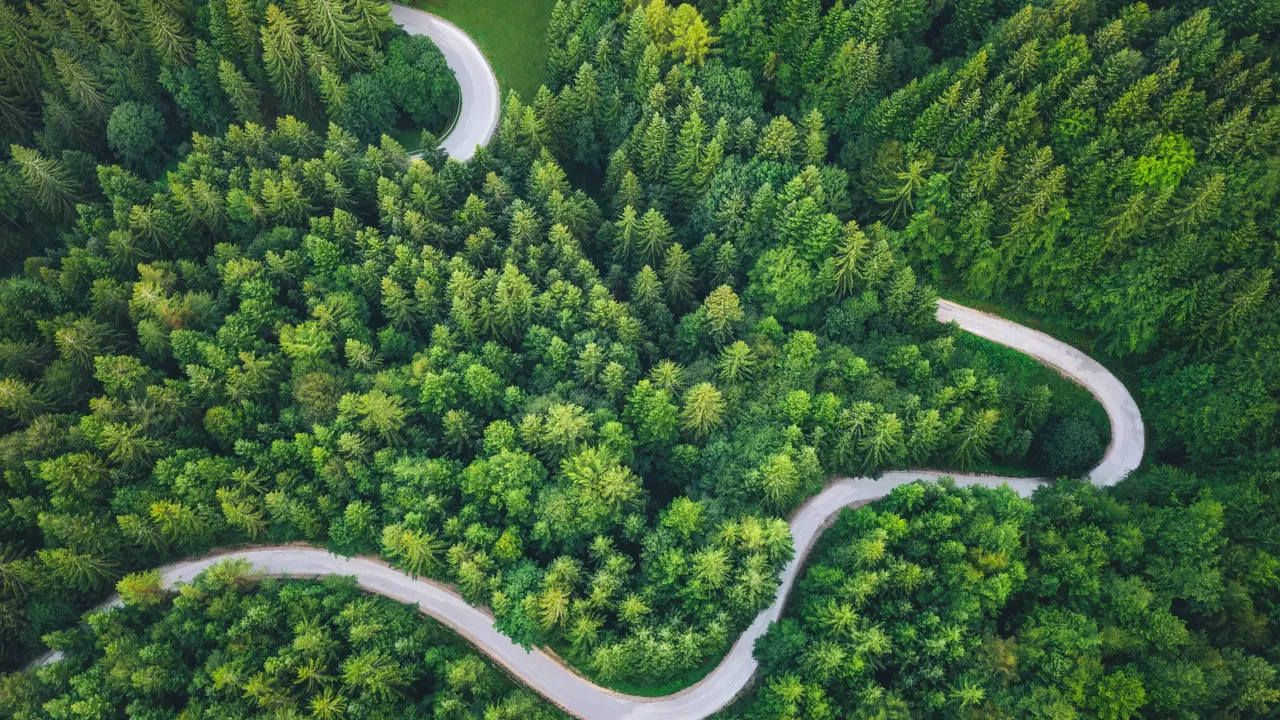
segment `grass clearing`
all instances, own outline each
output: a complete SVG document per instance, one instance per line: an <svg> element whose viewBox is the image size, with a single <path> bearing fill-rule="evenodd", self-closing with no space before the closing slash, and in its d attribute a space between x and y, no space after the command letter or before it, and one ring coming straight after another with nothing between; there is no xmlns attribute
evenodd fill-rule
<svg viewBox="0 0 1280 720"><path fill-rule="evenodd" d="M509 88L518 91L523 99L531 100L544 79L547 55L546 31L556 0L409 0L408 5L440 16L454 23L472 37L490 62L504 96Z"/></svg>

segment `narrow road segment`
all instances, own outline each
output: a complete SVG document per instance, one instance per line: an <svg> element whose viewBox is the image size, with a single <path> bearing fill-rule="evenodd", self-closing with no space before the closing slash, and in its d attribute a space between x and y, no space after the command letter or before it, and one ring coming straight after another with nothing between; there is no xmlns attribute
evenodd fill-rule
<svg viewBox="0 0 1280 720"><path fill-rule="evenodd" d="M449 67L454 71L461 90L459 114L452 129L442 140L440 146L449 156L464 162L473 156L477 145L487 145L498 124L500 105L499 84L487 60L474 41L456 25L430 13L403 5L391 3L391 17L410 34L428 36L441 50Z"/></svg>
<svg viewBox="0 0 1280 720"><path fill-rule="evenodd" d="M229 559L247 559L261 574L302 578L336 574L355 577L362 589L403 602L417 604L420 611L448 625L526 684L569 713L588 720L700 720L723 708L748 686L758 666L751 653L755 641L778 619L811 547L831 518L845 507L883 497L896 487L919 479L935 481L948 476L961 486L1008 487L1027 497L1045 481L1040 479L969 475L925 470L888 472L878 477L834 478L822 492L806 501L789 520L796 554L783 570L775 599L740 636L720 664L701 681L673 695L651 698L624 695L593 684L539 649L526 651L496 629L491 614L469 605L449 587L429 580L411 578L377 559L337 557L324 550L297 546L265 547L224 553L166 566L161 573L166 587L191 580L214 564ZM1102 461L1088 476L1095 485L1108 486L1117 483L1142 463L1145 429L1136 403L1120 381L1096 361L1076 349L1045 334L1004 319L946 301L939 301L937 315L940 322L954 322L962 329L1032 356L1091 391L1105 408L1111 423L1111 441ZM61 660L61 653L51 653L33 664L40 665ZM113 597L103 607L119 606L120 600Z"/></svg>

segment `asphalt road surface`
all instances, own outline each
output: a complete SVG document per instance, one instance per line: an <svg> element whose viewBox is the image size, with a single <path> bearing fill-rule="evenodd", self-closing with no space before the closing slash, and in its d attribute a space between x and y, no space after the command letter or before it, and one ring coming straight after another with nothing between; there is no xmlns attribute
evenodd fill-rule
<svg viewBox="0 0 1280 720"><path fill-rule="evenodd" d="M440 146L450 156L460 161L471 159L477 145L486 145L496 129L499 117L500 98L497 80L486 58L471 38L454 24L429 13L402 5L391 3L391 17L410 34L429 36L443 53L447 64L455 73L461 92L460 112L452 131L445 136Z"/></svg>
<svg viewBox="0 0 1280 720"><path fill-rule="evenodd" d="M894 487L920 479L953 478L958 485L1009 486L1022 495L1030 495L1043 481L1035 479L969 475L924 470L886 473L877 478L834 478L821 493L809 499L789 520L796 554L783 570L775 600L737 640L723 661L700 682L676 694L655 698L626 696L592 684L538 649L528 652L497 631L488 612L469 605L450 588L428 580L413 579L373 558L343 558L319 549L295 546L252 548L179 563L162 568L165 585L192 580L197 574L224 559L245 558L262 574L310 577L332 574L355 576L363 589L403 602L416 603L422 611L451 627L533 689L573 715L592 720L693 720L708 716L731 702L750 682L757 664L750 654L755 640L779 617L805 557L826 524L841 508L885 496ZM1102 461L1088 476L1095 485L1113 485L1141 464L1145 430L1136 403L1123 385L1105 368L1081 352L1045 334L1002 319L946 301L938 301L938 320L957 323L962 329L1033 356L1093 392L1110 417L1112 439ZM36 662L43 665L58 660L61 653L52 653ZM106 606L120 604L115 597Z"/></svg>

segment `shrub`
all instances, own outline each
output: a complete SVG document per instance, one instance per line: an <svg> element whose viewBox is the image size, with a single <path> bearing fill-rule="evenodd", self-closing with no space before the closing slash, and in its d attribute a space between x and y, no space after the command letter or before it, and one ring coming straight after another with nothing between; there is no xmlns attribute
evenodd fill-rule
<svg viewBox="0 0 1280 720"><path fill-rule="evenodd" d="M155 105L133 102L125 102L116 106L111 113L107 125L107 140L113 151L128 164L139 169L157 162L154 152L165 131L165 120Z"/></svg>
<svg viewBox="0 0 1280 720"><path fill-rule="evenodd" d="M435 131L443 131L452 119L460 99L460 89L454 73L447 65L439 48L426 36L408 36L395 39L388 48L387 63L378 72L378 79L396 105L418 126Z"/></svg>
<svg viewBox="0 0 1280 720"><path fill-rule="evenodd" d="M348 95L342 106L335 114L337 124L352 133L362 141L368 143L376 142L382 133L389 129L395 124L397 117L396 110L388 93L379 79L366 73L353 75L348 85Z"/></svg>
<svg viewBox="0 0 1280 720"><path fill-rule="evenodd" d="M1084 418L1077 416L1061 417L1050 426L1044 435L1039 451L1039 460L1046 473L1052 476L1079 476L1092 467L1101 457L1104 450L1099 432L1093 424Z"/></svg>

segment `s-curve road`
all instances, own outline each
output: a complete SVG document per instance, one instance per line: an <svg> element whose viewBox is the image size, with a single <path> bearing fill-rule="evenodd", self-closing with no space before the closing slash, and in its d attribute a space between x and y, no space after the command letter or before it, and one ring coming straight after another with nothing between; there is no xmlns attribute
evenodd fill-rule
<svg viewBox="0 0 1280 720"><path fill-rule="evenodd" d="M457 26L441 18L424 11L392 3L391 12L392 19L410 34L428 36L441 50L449 68L454 71L461 90L459 114L452 129L441 142L440 146L449 156L465 162L473 156L476 146L488 143L498 124L500 104L499 88L496 77L483 53L471 38Z"/></svg>
<svg viewBox="0 0 1280 720"><path fill-rule="evenodd" d="M695 685L670 696L651 698L625 696L592 684L539 650L527 652L495 629L490 615L467 604L451 590L427 580L412 579L374 559L337 557L323 550L301 547L272 547L243 550L172 565L161 571L166 585L191 579L218 561L241 557L265 574L304 577L338 574L356 577L362 589L405 602L418 604L421 611L452 627L523 682L571 714L590 720L693 720L706 717L731 702L749 683L758 666L751 654L754 642L781 613L806 555L828 519L848 505L882 497L895 487L920 479L933 480L951 476L958 485L1009 486L1022 495L1030 495L1042 481L1034 479L963 475L930 471L888 472L878 478L841 478L831 481L823 492L809 499L789 521L796 554L783 570L776 598L738 639L720 665ZM1142 462L1145 432L1136 403L1121 383L1102 366L1079 351L1044 334L1003 319L945 301L938 302L938 320L957 323L964 330L1031 355L1090 390L1105 407L1111 422L1112 439L1102 462L1088 476L1099 487L1115 484ZM61 657L56 653L42 660L46 664Z"/></svg>

